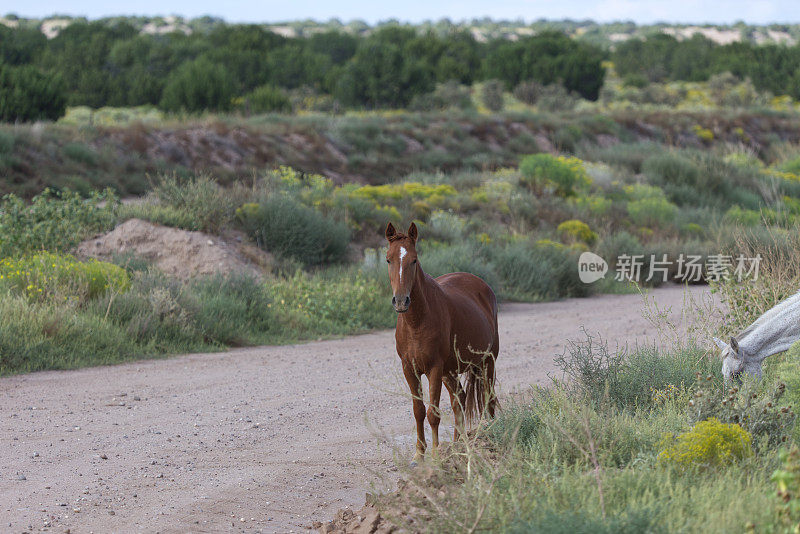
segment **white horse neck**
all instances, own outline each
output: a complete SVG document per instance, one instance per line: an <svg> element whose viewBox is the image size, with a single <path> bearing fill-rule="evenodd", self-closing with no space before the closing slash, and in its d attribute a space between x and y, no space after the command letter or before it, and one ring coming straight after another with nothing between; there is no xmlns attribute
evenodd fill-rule
<svg viewBox="0 0 800 534"><path fill-rule="evenodd" d="M769 356L786 350L796 341L800 338L800 291L794 295L786 299L763 314L759 318L736 337L741 353L746 359L760 361Z"/></svg>

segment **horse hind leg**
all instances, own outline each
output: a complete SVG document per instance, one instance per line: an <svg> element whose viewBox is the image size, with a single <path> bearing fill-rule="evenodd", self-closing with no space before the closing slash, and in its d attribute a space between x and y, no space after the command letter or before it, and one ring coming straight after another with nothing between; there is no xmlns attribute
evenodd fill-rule
<svg viewBox="0 0 800 534"><path fill-rule="evenodd" d="M495 362L497 353L497 349L495 348L487 359L485 377L485 395L487 396L486 409L490 418L494 418L496 410L499 408L499 402L497 397L495 385L496 383L496 369Z"/></svg>
<svg viewBox="0 0 800 534"><path fill-rule="evenodd" d="M445 376L443 382L448 391L452 408L454 413L455 423L453 442L457 441L459 437L459 433L464 431L464 408L466 400L466 393L463 388L457 374Z"/></svg>

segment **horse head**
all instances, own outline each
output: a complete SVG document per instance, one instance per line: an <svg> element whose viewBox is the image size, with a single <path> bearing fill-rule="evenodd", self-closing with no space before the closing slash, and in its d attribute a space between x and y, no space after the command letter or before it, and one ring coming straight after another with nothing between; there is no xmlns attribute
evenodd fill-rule
<svg viewBox="0 0 800 534"><path fill-rule="evenodd" d="M725 380L734 380L739 378L745 367L745 356L741 350L735 337L731 337L730 344L726 343L718 338L714 337L715 344L721 349L722 365L722 373Z"/></svg>
<svg viewBox="0 0 800 534"><path fill-rule="evenodd" d="M386 257L388 265L389 277L393 295L392 304L397 313L405 313L409 308L411 301L410 297L417 273L417 254L415 246L417 241L418 233L416 225L412 221L407 235L397 232L391 222L387 226L385 235L389 245Z"/></svg>

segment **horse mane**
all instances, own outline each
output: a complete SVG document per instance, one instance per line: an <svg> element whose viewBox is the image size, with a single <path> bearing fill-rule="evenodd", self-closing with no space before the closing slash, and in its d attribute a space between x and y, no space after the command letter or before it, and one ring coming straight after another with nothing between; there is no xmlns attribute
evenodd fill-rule
<svg viewBox="0 0 800 534"><path fill-rule="evenodd" d="M396 233L388 239L389 242L393 242L410 237L405 234L401 233L397 232L399 233Z"/></svg>

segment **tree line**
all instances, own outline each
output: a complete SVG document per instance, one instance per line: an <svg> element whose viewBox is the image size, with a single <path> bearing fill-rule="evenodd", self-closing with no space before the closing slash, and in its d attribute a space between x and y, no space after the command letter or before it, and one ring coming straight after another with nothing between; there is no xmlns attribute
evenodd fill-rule
<svg viewBox="0 0 800 534"><path fill-rule="evenodd" d="M38 115L21 107L15 116L14 107L0 103L0 118L7 121L57 117L65 105L94 107L153 105L170 112L227 111L244 100L255 111L286 110L286 92L303 91L330 97L340 108L400 108L408 106L414 97L432 92L437 84L452 81L467 85L490 78L502 81L509 90L522 80L534 79L544 84L558 83L587 99L596 99L604 78L601 50L572 40L562 33L550 32L514 41L500 40L480 43L468 32L456 31L444 36L400 26L383 27L363 37L335 31L322 32L306 38L286 38L257 25L226 25L188 35L178 32L162 35L142 34L125 21L114 24L99 22L74 22L50 40L35 29L0 27L0 87L5 78L14 78L13 86L31 85L40 87L31 94L41 111ZM4 90L0 88L0 102L11 101ZM38 101L52 101L50 108Z"/></svg>
<svg viewBox="0 0 800 534"><path fill-rule="evenodd" d="M750 78L757 89L779 95L788 95L795 99L800 99L800 45L789 46L776 44L757 45L747 42L738 42L725 45L720 45L699 34L695 34L692 38L680 41L667 34L656 34L645 40L635 39L619 44L612 55L618 74L632 84L671 81L706 81L713 75L729 72L741 79Z"/></svg>
<svg viewBox="0 0 800 534"><path fill-rule="evenodd" d="M83 105L92 107L152 105L169 112L229 111L238 107L249 112L290 111L289 93L325 99L335 107L355 109L403 108L445 83L467 85L493 79L510 90L527 83L563 87L565 93L596 101L604 79L603 59L613 60L619 73L632 83L671 80L701 81L718 72L729 71L742 78L750 77L758 88L800 99L800 47L738 43L721 46L699 35L684 41L662 34L622 43L613 51L606 51L553 30L515 40L497 39L479 43L468 31L455 30L448 33L421 32L410 26L382 26L364 37L331 30L300 38L286 38L258 25L220 25L188 35L180 32L158 35L144 34L125 21L74 22L50 40L36 29L0 27L0 121L22 121L59 118L67 106Z"/></svg>

